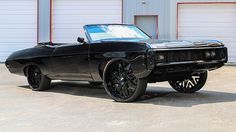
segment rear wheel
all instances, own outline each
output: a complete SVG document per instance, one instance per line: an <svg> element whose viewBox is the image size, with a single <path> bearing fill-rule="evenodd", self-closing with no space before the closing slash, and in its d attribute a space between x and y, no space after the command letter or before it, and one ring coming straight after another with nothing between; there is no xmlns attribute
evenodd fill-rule
<svg viewBox="0 0 236 132"><path fill-rule="evenodd" d="M106 66L103 79L104 79L104 86L106 91L111 98L118 102L130 102L134 101L144 94L145 91L147 86L147 80L143 79L140 79L136 78L133 72L131 65L128 61L124 60L116 60L111 62Z"/></svg>
<svg viewBox="0 0 236 132"><path fill-rule="evenodd" d="M169 81L169 84L177 91L183 93L193 93L200 90L205 84L207 80L207 71L206 71L202 73L197 73L192 75L191 77L186 79L178 80Z"/></svg>
<svg viewBox="0 0 236 132"><path fill-rule="evenodd" d="M29 66L27 72L27 78L29 85L32 89L32 90L37 91L41 91L46 90L50 88L51 81L47 76L43 75L40 69L36 66Z"/></svg>

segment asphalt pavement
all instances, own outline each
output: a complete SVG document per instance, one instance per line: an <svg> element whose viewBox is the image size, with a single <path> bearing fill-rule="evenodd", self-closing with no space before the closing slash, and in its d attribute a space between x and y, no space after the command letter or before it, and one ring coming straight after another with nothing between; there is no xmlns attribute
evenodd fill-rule
<svg viewBox="0 0 236 132"><path fill-rule="evenodd" d="M53 82L52 89L44 92L35 92L31 90L27 84L26 78L9 73L3 64L0 64L0 131L5 132L58 132L62 131L67 132L200 132L204 131L217 132L236 132L236 67L226 66L218 70L210 72L208 80L203 90L193 94L182 94L175 91L165 82L161 83L149 84L146 94L139 101L132 103L118 103L113 101L106 93L103 87L90 86L87 82Z"/></svg>

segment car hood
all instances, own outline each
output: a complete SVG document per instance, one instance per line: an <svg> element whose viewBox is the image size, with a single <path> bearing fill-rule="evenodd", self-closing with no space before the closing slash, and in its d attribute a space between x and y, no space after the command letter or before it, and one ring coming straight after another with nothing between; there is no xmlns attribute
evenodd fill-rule
<svg viewBox="0 0 236 132"><path fill-rule="evenodd" d="M219 42L221 41L213 40L207 40L191 41L179 40L169 41L165 40L161 40L149 39L151 40L146 40L141 42L147 43L150 47L151 48L191 48L206 47L210 47L223 46L223 43Z"/></svg>

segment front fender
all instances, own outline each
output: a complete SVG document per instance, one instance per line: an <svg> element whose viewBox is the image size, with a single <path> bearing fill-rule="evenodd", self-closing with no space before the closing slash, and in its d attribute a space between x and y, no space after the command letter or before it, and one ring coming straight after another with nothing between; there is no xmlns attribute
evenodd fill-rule
<svg viewBox="0 0 236 132"><path fill-rule="evenodd" d="M130 60L123 58L115 58L110 60L106 65L104 69L103 75L103 79L106 73L107 68L108 69L111 64L117 61L124 61L131 64L132 69L134 74L137 78L144 78L148 76L151 72L151 70L147 70L146 65L146 59L145 55L140 55L135 58L131 60Z"/></svg>

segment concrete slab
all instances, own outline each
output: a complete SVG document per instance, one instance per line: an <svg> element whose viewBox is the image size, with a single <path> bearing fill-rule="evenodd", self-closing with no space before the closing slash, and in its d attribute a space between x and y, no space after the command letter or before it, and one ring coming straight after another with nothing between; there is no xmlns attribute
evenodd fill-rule
<svg viewBox="0 0 236 132"><path fill-rule="evenodd" d="M34 92L29 89L25 77L10 74L4 66L0 65L0 117L0 132L10 131L39 132L43 131L88 132L146 132L174 132L178 131L183 132L189 132L210 131L219 132L223 131L232 132L236 131L236 67L226 66L216 71L210 72L208 82L202 91L194 94L183 94L173 91L167 83L163 83L149 84L146 94L140 101L133 103L118 103L109 98L102 87L92 87L86 82L81 83L75 82L54 82L52 85L53 88L44 92Z"/></svg>

